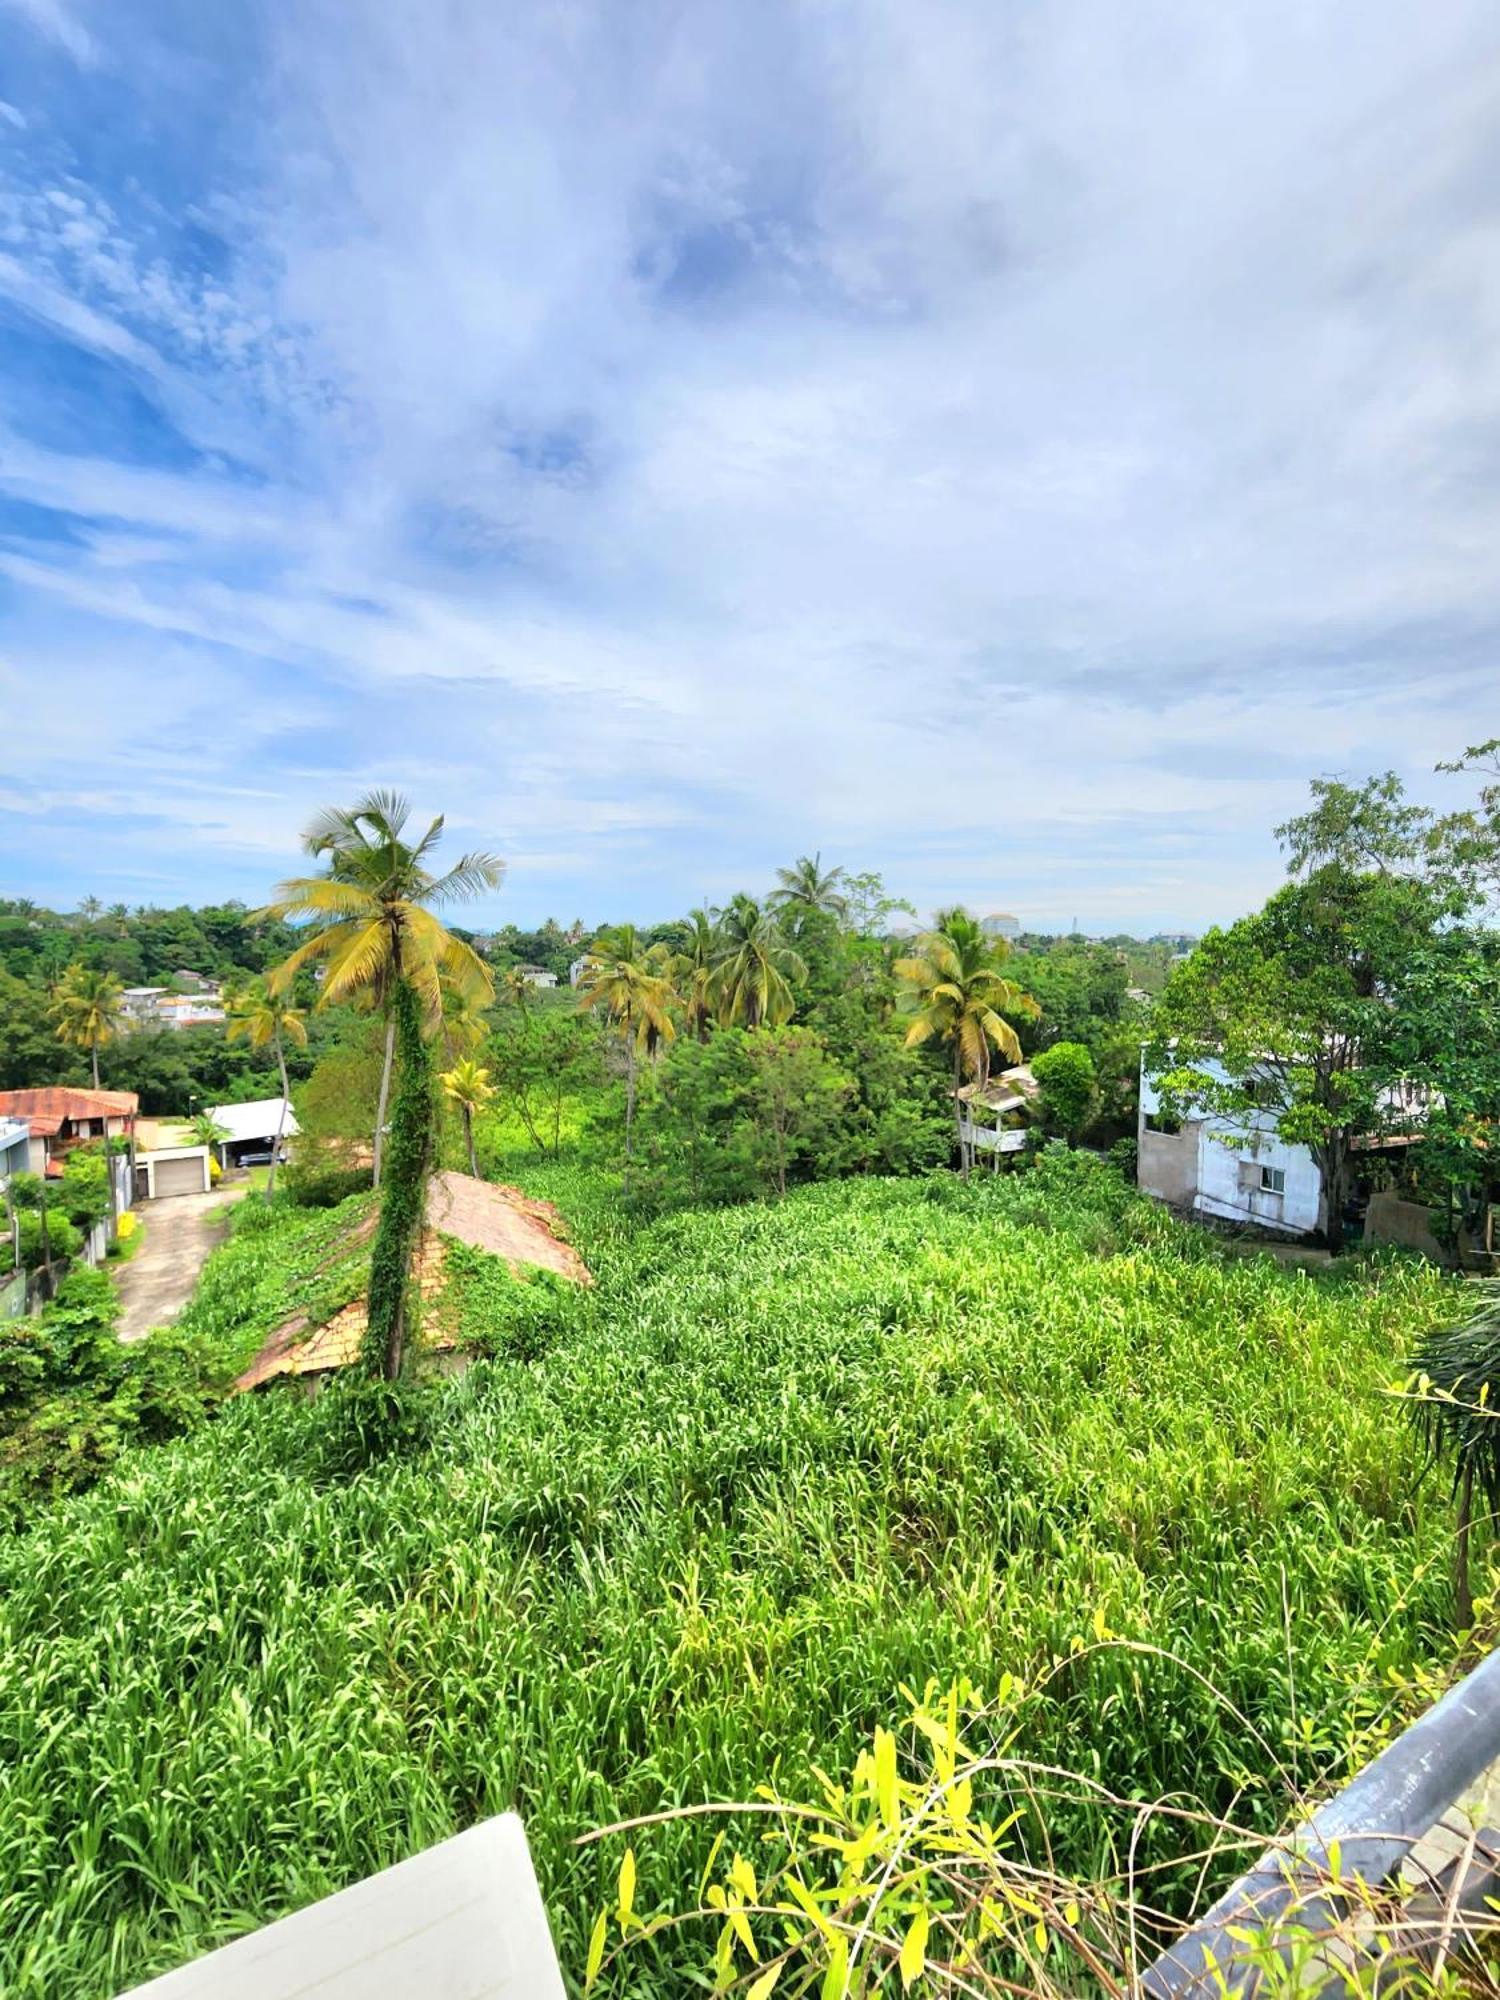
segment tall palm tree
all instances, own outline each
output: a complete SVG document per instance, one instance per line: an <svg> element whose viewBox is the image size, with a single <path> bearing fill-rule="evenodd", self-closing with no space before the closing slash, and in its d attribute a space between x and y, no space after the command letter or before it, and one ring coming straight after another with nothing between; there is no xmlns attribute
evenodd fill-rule
<svg viewBox="0 0 1500 2000"><path fill-rule="evenodd" d="M721 949L717 913L700 907L690 910L687 921L689 934L686 947L672 956L670 968L671 976L680 996L689 1029L700 1041L706 1039L715 1014L715 972Z"/></svg>
<svg viewBox="0 0 1500 2000"><path fill-rule="evenodd" d="M307 853L328 859L328 873L282 882L272 903L256 915L265 919L312 918L312 933L271 976L272 987L284 991L302 967L319 960L326 970L317 1006L369 999L386 1015L386 1036L374 1140L374 1181L379 1185L396 1036L393 995L403 980L412 988L429 1030L442 1020L444 980L480 1005L493 999L492 976L483 961L432 914L432 906L472 898L499 885L505 866L496 856L480 852L463 854L441 877L432 873L426 863L442 834L445 819L439 815L413 843L403 838L412 809L401 795L382 791L369 794L351 809L333 808L320 815L302 837Z"/></svg>
<svg viewBox="0 0 1500 2000"><path fill-rule="evenodd" d="M100 1087L99 1050L116 1036L120 1018L121 984L113 975L74 963L66 968L53 991L51 1007L58 1039L66 1045L89 1050L94 1088Z"/></svg>
<svg viewBox="0 0 1500 2000"><path fill-rule="evenodd" d="M1460 1324L1435 1330L1426 1336L1411 1364L1418 1378L1409 1414L1433 1458L1452 1461L1457 1514L1455 1549L1455 1624L1462 1631L1473 1625L1470 1555L1474 1490L1478 1486L1492 1522L1500 1510L1500 1286L1490 1282L1476 1289L1479 1302Z"/></svg>
<svg viewBox="0 0 1500 2000"><path fill-rule="evenodd" d="M663 946L645 947L634 925L625 924L601 931L586 957L577 986L580 1011L601 1010L614 1024L625 1048L627 1081L625 1136L627 1176L633 1149L633 1126L636 1104L638 1054L653 1055L676 1036L670 1010L676 997L669 977L670 956Z"/></svg>
<svg viewBox="0 0 1500 2000"><path fill-rule="evenodd" d="M821 852L811 857L801 856L792 867L777 869L778 885L767 900L771 910L793 912L823 912L841 919L847 914L848 904L843 888L847 873L841 865L825 871L821 868Z"/></svg>
<svg viewBox="0 0 1500 2000"><path fill-rule="evenodd" d="M961 908L936 912L935 927L918 939L914 955L897 961L893 970L904 983L903 1008L914 1016L905 1038L908 1047L934 1040L952 1045L954 1110L961 1170L968 1177L972 1153L965 1139L961 1092L966 1078L980 1090L988 1080L992 1047L1017 1064L1021 1059L1020 1041L1006 1015L1021 1014L1033 1019L1040 1011L1037 1002L997 969L1009 952L1005 940L988 938L976 920Z"/></svg>
<svg viewBox="0 0 1500 2000"><path fill-rule="evenodd" d="M78 917L86 923L92 924L101 914L103 910L102 902L96 897L91 895L81 899L77 913Z"/></svg>
<svg viewBox="0 0 1500 2000"><path fill-rule="evenodd" d="M490 1071L470 1058L465 1058L449 1070L440 1074L440 1081L448 1098L458 1106L460 1110L471 1175L477 1179L479 1175L473 1127L474 1114L489 1104L497 1093L490 1079Z"/></svg>
<svg viewBox="0 0 1500 2000"><path fill-rule="evenodd" d="M726 1025L739 1025L751 1029L784 1025L795 1011L794 985L807 978L807 966L799 954L787 943L774 918L748 895L736 894L721 915L719 956L715 969L714 988L720 1022Z"/></svg>
<svg viewBox="0 0 1500 2000"><path fill-rule="evenodd" d="M271 1202L283 1139L290 1092L284 1045L289 1040L301 1047L307 1047L308 1035L304 1016L283 991L273 991L265 981L257 980L235 993L228 1003L225 1040L234 1041L244 1037L252 1049L272 1048L277 1061L281 1084L281 1103L266 1187L266 1201Z"/></svg>
<svg viewBox="0 0 1500 2000"><path fill-rule="evenodd" d="M284 992L301 967L320 960L325 972L318 1006L370 996L388 1014L387 1056L376 1140L376 1172L383 1193L369 1279L365 1364L391 1381L403 1370L412 1255L420 1236L434 1120L428 1036L441 1026L444 982L487 1002L493 991L488 969L468 945L447 931L430 906L474 896L499 885L504 864L488 853L466 853L441 876L427 865L445 824L440 816L413 842L404 837L411 810L405 798L376 791L353 806L322 813L303 837L307 852L327 859L327 874L288 880L261 917L312 919L312 932L272 976L272 988ZM399 1054L401 1075L387 1143L383 1129L392 1057Z"/></svg>

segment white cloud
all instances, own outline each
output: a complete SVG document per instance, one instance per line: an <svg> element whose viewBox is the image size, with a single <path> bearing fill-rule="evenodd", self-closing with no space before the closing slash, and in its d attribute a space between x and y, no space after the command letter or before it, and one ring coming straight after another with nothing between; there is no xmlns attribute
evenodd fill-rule
<svg viewBox="0 0 1500 2000"><path fill-rule="evenodd" d="M94 38L62 0L0 0L0 4L19 15L41 34L58 45L79 65L88 67L97 61L99 52Z"/></svg>
<svg viewBox="0 0 1500 2000"><path fill-rule="evenodd" d="M1032 15L952 0L928 8L617 10L599 4L503 18L472 0L281 11L254 90L258 175L204 191L198 212L229 249L196 265L127 191L55 176L11 195L0 287L68 339L130 368L191 442L237 461L177 472L0 437L0 491L90 518L74 543L0 553L33 619L200 659L226 710L254 713L269 674L288 718L255 715L273 796L253 814L257 846L284 850L320 788L391 775L532 852L539 894L614 908L730 887L804 845L879 866L925 906L950 890L1055 918L1092 909L1201 923L1262 895L1278 869L1270 833L1315 770L1397 764L1415 777L1482 724L1500 618L1497 479L1500 22L1469 0L1409 11L1270 4L1240 18L1074 0ZM179 672L153 696L214 766L235 763ZM217 834L192 790L161 800L194 834L191 868L206 882ZM84 714L46 728L61 790L88 747Z"/></svg>

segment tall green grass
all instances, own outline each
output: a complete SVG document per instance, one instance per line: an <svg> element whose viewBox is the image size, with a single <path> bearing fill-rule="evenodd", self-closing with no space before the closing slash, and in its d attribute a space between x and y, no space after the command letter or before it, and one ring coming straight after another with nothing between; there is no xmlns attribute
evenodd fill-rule
<svg viewBox="0 0 1500 2000"><path fill-rule="evenodd" d="M679 1215L633 1233L603 1184L562 1166L531 1169L527 1185L562 1202L600 1282L589 1292L535 1291L474 1267L461 1279L462 1312L498 1355L441 1390L429 1447L336 1485L317 1474L319 1407L294 1392L241 1400L194 1437L131 1457L96 1492L47 1513L0 1555L0 1984L8 1995L104 1996L513 1804L525 1815L561 1953L575 1973L619 1854L572 1843L594 1825L670 1805L748 1797L763 1779L800 1798L900 1707L899 1685L1058 1670L1028 1711L1026 1753L1094 1775L1133 1797L1180 1792L1269 1827L1281 1820L1289 1783L1332 1771L1405 1700L1405 1681L1446 1656L1443 1495L1421 1485L1399 1413L1382 1395L1417 1333L1452 1305L1446 1280L1401 1259L1324 1277L1226 1258L1089 1164L1063 1158L1019 1179L833 1183L770 1207ZM702 1824L688 1820L637 1840L644 1880L691 1885L707 1851ZM1046 1829L1061 1864L1085 1874L1112 1836L1093 1806L1071 1801ZM681 1992L697 1940L630 1964L631 1991ZM1184 1661L1107 1648L1069 1659L1097 1621ZM1147 1827L1143 1861L1171 1852L1167 1822ZM275 1282L270 1260L246 1293L259 1314Z"/></svg>

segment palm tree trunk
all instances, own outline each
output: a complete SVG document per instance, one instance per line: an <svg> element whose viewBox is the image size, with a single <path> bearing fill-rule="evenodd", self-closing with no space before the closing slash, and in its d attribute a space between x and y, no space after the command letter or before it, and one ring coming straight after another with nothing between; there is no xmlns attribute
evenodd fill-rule
<svg viewBox="0 0 1500 2000"><path fill-rule="evenodd" d="M1470 1578L1469 1555L1472 1513L1473 1464L1465 1461L1460 1483L1455 1551L1455 1625L1461 1631L1472 1627L1474 1613Z"/></svg>
<svg viewBox="0 0 1500 2000"><path fill-rule="evenodd" d="M472 1107L466 1103L461 1106L464 1132L467 1148L471 1176L476 1179L480 1178L478 1167L473 1128Z"/></svg>
<svg viewBox="0 0 1500 2000"><path fill-rule="evenodd" d="M99 1054L99 1045L97 1037L90 1042L93 1087L97 1091L100 1087Z"/></svg>
<svg viewBox="0 0 1500 2000"><path fill-rule="evenodd" d="M627 1167L633 1156L633 1123L636 1099L636 1073L635 1040L633 1026L627 1019L626 1051L627 1057L627 1090L625 1132L625 1148Z"/></svg>
<svg viewBox="0 0 1500 2000"><path fill-rule="evenodd" d="M961 1053L955 1040L954 1065L954 1089L955 1123L961 1176L968 1179L968 1154L964 1138L963 1107L959 1093L962 1085Z"/></svg>
<svg viewBox="0 0 1500 2000"><path fill-rule="evenodd" d="M283 1138L287 1110L289 1102L289 1081L279 1029L274 1036L274 1045L279 1067L282 1089L282 1098L266 1189L266 1200L269 1204L273 1197L275 1180Z"/></svg>
<svg viewBox="0 0 1500 2000"><path fill-rule="evenodd" d="M384 1147L384 1134L395 1049L396 1027L394 1012L390 1012L387 1019L382 1070L378 1096L377 1112L373 1146L373 1162L372 1185L380 1185Z"/></svg>

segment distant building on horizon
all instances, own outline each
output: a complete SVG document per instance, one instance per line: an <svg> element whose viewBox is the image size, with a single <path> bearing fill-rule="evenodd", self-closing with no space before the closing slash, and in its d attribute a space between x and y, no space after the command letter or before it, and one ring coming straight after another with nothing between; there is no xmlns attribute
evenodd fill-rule
<svg viewBox="0 0 1500 2000"><path fill-rule="evenodd" d="M1009 913L993 913L982 918L980 928L987 935L1013 940L1020 935L1021 927L1018 918Z"/></svg>

